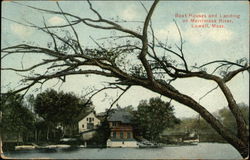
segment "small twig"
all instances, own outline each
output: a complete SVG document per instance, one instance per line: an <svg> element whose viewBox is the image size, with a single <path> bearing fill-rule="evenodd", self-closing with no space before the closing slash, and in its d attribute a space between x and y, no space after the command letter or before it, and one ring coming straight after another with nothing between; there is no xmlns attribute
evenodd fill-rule
<svg viewBox="0 0 250 160"><path fill-rule="evenodd" d="M96 40L93 40L95 39L91 37L93 36L89 36L89 37L98 47L107 52L107 49L103 48Z"/></svg>
<svg viewBox="0 0 250 160"><path fill-rule="evenodd" d="M114 105L125 93L131 86L127 86L125 90L123 90L123 91L113 102L110 106L107 111L107 114L105 115L105 119L107 119L109 115L110 110L111 110Z"/></svg>
<svg viewBox="0 0 250 160"><path fill-rule="evenodd" d="M214 60L216 61L212 61L204 64L198 67L201 68L208 65L216 63L224 63L234 65L240 67L244 67L244 66L237 63L225 60Z"/></svg>
<svg viewBox="0 0 250 160"><path fill-rule="evenodd" d="M102 87L104 88L100 89L94 93L90 96L85 104L85 105L88 104L95 95L103 91L103 90L112 89L122 89L119 87Z"/></svg>
<svg viewBox="0 0 250 160"><path fill-rule="evenodd" d="M56 2L58 7L66 20L70 26L76 38L76 41L78 46L81 53L82 54L83 54L83 50L82 50L79 38L77 33L75 29L71 23L70 22L66 15L64 13L58 2Z"/></svg>
<svg viewBox="0 0 250 160"><path fill-rule="evenodd" d="M217 86L209 91L201 97L200 96L199 101L205 97L213 91L217 89L219 86L217 84Z"/></svg>
<svg viewBox="0 0 250 160"><path fill-rule="evenodd" d="M181 59L183 60L184 64L186 70L188 71L188 66L186 60L184 56L183 49L183 40L181 32L179 27L176 21L174 20L172 21L174 21L178 31L180 38L180 47L179 47L176 45L180 52L181 52L181 56L182 58Z"/></svg>
<svg viewBox="0 0 250 160"><path fill-rule="evenodd" d="M97 15L99 19L102 19L101 15L94 9L93 9L92 5L89 0L87 0L88 3L91 10Z"/></svg>

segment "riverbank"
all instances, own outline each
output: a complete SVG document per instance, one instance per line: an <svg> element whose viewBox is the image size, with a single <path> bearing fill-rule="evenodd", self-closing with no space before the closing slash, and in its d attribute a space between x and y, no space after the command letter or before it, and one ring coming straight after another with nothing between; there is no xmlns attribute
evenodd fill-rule
<svg viewBox="0 0 250 160"><path fill-rule="evenodd" d="M3 151L15 151L17 146L24 146L24 149L26 145L28 150L30 147L31 149L34 148L42 148L46 147L51 146L51 148L56 147L55 145L62 145L79 146L84 145L84 142L83 142L79 140L74 140L76 141L66 141L68 142L62 141L48 141L32 142L3 142Z"/></svg>
<svg viewBox="0 0 250 160"><path fill-rule="evenodd" d="M198 145L178 146L171 146L151 149L145 148L105 148L99 149L101 148L78 148L70 150L58 150L55 152L42 152L38 150L28 151L17 151L5 152L4 155L8 157L15 158L38 158L67 159L241 159L240 155L231 145L222 143L199 143Z"/></svg>

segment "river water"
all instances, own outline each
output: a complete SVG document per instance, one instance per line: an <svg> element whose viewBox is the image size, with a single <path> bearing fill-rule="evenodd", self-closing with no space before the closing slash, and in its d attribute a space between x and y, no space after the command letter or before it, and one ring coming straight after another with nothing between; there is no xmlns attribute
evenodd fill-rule
<svg viewBox="0 0 250 160"><path fill-rule="evenodd" d="M160 148L112 148L96 149L98 148L81 148L73 150L63 151L64 150L59 150L55 152L51 152L31 151L26 151L4 152L4 155L11 158L44 158L67 159L241 159L240 155L232 146L228 144L214 143L199 143L198 145L182 146L172 146Z"/></svg>

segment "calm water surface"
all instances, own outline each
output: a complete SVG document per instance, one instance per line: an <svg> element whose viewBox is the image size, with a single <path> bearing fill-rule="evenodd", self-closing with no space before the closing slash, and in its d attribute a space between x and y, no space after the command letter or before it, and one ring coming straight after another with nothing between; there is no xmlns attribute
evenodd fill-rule
<svg viewBox="0 0 250 160"><path fill-rule="evenodd" d="M145 149L137 148L107 148L103 149L89 148L82 148L69 151L60 151L52 152L26 151L27 152L21 151L9 152L5 152L4 155L13 158L44 158L67 159L185 159L241 159L240 155L232 146L228 144L212 143L199 143L198 145L190 146L175 146L159 148L149 148Z"/></svg>

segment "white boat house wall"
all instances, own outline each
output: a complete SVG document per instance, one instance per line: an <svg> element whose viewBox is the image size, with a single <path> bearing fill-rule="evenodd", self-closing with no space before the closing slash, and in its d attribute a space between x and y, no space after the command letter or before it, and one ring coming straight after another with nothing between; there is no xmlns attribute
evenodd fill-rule
<svg viewBox="0 0 250 160"><path fill-rule="evenodd" d="M99 125L100 127L100 121L96 116L94 112L92 112L90 113L81 120L78 123L79 132L81 136L82 139L85 140L91 140L89 139L93 138L94 134L96 133L96 129L97 129Z"/></svg>

